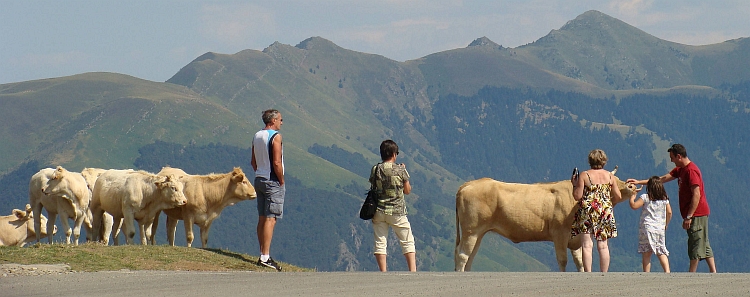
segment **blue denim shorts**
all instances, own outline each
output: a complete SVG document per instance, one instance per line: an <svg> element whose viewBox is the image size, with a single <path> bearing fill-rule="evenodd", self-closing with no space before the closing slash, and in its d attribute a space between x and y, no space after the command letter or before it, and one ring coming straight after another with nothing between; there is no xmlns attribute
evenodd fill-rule
<svg viewBox="0 0 750 297"><path fill-rule="evenodd" d="M256 177L254 183L257 196L256 200L257 204L258 215L267 217L281 219L283 214L283 208L285 193L285 187L281 186L279 182L266 179L262 177Z"/></svg>

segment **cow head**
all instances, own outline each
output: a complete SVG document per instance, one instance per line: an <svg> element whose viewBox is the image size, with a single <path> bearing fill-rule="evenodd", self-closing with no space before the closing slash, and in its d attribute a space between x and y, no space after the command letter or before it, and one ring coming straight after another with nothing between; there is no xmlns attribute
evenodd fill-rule
<svg viewBox="0 0 750 297"><path fill-rule="evenodd" d="M628 199L625 197L631 197L636 191L636 187L635 185L631 183L627 183L621 180L615 175L617 171L618 167L619 166L615 166L614 170L610 173L615 177L618 188L620 190L622 199L617 201L612 201L613 205L626 200Z"/></svg>
<svg viewBox="0 0 750 297"><path fill-rule="evenodd" d="M184 184L174 175L168 175L166 176L159 176L159 180L156 181L155 184L160 191L161 191L167 202L175 207L186 205L187 201L183 191L184 189Z"/></svg>
<svg viewBox="0 0 750 297"><path fill-rule="evenodd" d="M27 204L25 211L17 209L12 210L13 215L17 218L18 222L26 225L27 231L27 242L36 239L36 233L34 229L33 218L33 212L30 204ZM44 215L40 215L41 221L41 227L40 225L41 232L41 236L47 236L47 219ZM56 234L57 230L57 226L54 226L53 234Z"/></svg>
<svg viewBox="0 0 750 297"><path fill-rule="evenodd" d="M231 177L230 188L228 192L232 199L247 200L251 200L256 198L256 193L254 188L251 182L244 173L241 168L235 167L231 173Z"/></svg>
<svg viewBox="0 0 750 297"><path fill-rule="evenodd" d="M55 171L54 171L50 180L48 181L47 186L43 191L45 195L61 197L71 202L74 209L87 209L91 198L91 191L88 186L86 181L82 174L75 172L70 172L59 165Z"/></svg>

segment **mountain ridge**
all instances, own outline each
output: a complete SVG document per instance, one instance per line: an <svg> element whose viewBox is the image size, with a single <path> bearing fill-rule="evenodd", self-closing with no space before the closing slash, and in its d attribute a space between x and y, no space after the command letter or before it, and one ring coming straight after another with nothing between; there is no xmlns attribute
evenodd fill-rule
<svg viewBox="0 0 750 297"><path fill-rule="evenodd" d="M1 203L22 204L29 177L37 167L60 165L77 172L84 167L130 168L138 158L152 160L148 168L161 167L159 153L176 152L168 165L199 164L208 172L225 172L242 162L251 134L262 127L260 113L274 107L284 114L285 155L290 182L290 215L280 227L277 249L281 261L293 260L325 270L367 270L377 266L371 258L369 227L354 216L367 186L367 179L350 164L378 163L378 144L384 139L395 139L400 147L399 161L407 163L415 190L406 199L417 238L421 270L451 270L455 211L454 194L459 185L469 179L487 177L514 182L540 182L566 179L571 167L581 167L589 148L602 147L619 166L624 177L667 171L664 143L683 142L708 174L707 186L712 195L712 209L732 216L712 218L717 251L742 264L747 256L725 251L734 245L732 236L748 233L734 226L731 217L744 217L743 209L731 207L746 189L735 165L750 162L742 153L750 141L737 130L749 124L745 81L750 80L743 57L750 54L749 39L738 39L706 47L677 46L630 28L620 36L585 48L579 40L600 40L586 34L617 33L592 26L576 28L590 18L611 27L627 25L597 12L586 12L541 42L514 48L503 48L486 38L477 38L466 47L436 53L405 62L345 49L322 37L311 37L293 46L276 42L261 51L246 49L233 54L205 53L186 65L164 84L112 73L88 73L67 77L0 85L0 139L0 171L8 194ZM548 270L556 265L551 247L542 242L513 245L496 235L480 249L481 270ZM246 203L228 209L216 225L211 242L253 253L252 208ZM633 212L618 211L624 239L612 242L614 270L639 269L640 260L633 256ZM322 255L321 263L302 257L311 253ZM669 244L683 240L676 227ZM734 181L735 187L722 187L721 180ZM675 69L685 70L685 76L671 76ZM607 56L621 59L605 65ZM652 73L660 66L663 76ZM395 245L388 253L399 254Z"/></svg>

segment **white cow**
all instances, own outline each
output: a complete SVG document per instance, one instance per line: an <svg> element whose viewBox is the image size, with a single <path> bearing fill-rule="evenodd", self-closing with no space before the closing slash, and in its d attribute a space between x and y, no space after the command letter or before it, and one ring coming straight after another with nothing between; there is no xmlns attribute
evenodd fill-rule
<svg viewBox="0 0 750 297"><path fill-rule="evenodd" d="M89 209L86 218L84 222L84 227L86 228L87 238L88 241L96 241L100 238L104 238L105 234L109 234L108 230L112 230L113 220L112 216L105 212L102 218L102 224L99 232L101 233L94 237L92 224L93 220L93 215L89 207ZM81 173L85 180L90 191L93 193L95 183L99 176L106 171L106 169L96 168L84 168ZM102 230L107 230L107 232L102 232ZM118 224L122 223L121 219ZM107 239L110 236L106 235ZM119 224L117 228L119 229Z"/></svg>
<svg viewBox="0 0 750 297"><path fill-rule="evenodd" d="M486 232L493 231L516 243L520 242L553 241L560 272L565 270L567 263L566 247L570 250L578 271L583 271L580 237L571 239L571 228L578 205L572 194L572 183L568 180L547 183L525 184L500 182L489 178L484 178L463 183L456 195L456 221L457 233L454 257L456 271L469 271L482 239ZM629 197L636 186L616 180L623 197ZM616 204L621 201L612 201Z"/></svg>
<svg viewBox="0 0 750 297"><path fill-rule="evenodd" d="M29 203L34 213L42 213L42 208L46 209L50 217L47 223L48 230L54 225L57 215L60 214L61 222L66 232L66 243L70 243L71 230L68 222L68 218L75 220L74 226L75 240L76 245L80 234L80 227L87 212L91 195L81 174L70 172L58 165L57 169L47 168L41 170L32 176L29 185ZM39 230L41 226L40 216L34 216L34 226L35 230ZM48 234L48 242L53 243L52 234ZM41 236L40 234L36 234L37 243Z"/></svg>
<svg viewBox="0 0 750 297"><path fill-rule="evenodd" d="M185 186L184 193L187 199L187 204L180 207L162 210L167 216L167 236L170 245L174 246L174 239L178 220L183 220L186 234L187 247L191 247L194 238L192 224L199 225L202 248L207 248L209 230L213 221L218 218L222 210L226 207L241 201L255 199L256 195L254 187L241 168L235 167L231 172L224 174L196 175L188 175L181 169L165 167L157 174L164 176L173 175L178 176ZM158 212L154 220L153 231L150 239L153 245L158 222Z"/></svg>
<svg viewBox="0 0 750 297"><path fill-rule="evenodd" d="M17 246L21 247L30 242L34 241L36 238L36 234L43 236L47 236L46 222L47 224L47 218L41 214L39 215L41 223L41 232L35 232L34 225L32 220L35 216L30 205L26 204L26 211L15 209L13 210L11 215L4 216L0 216L0 246ZM53 234L57 231L56 227L53 227Z"/></svg>
<svg viewBox="0 0 750 297"><path fill-rule="evenodd" d="M147 239L150 235L153 219L158 211L169 208L185 205L187 201L183 192L184 185L174 176L159 176L145 171L107 170L96 180L91 206L93 216L94 234L99 234L103 215L105 211L113 217L114 223L122 219L127 244L132 244L135 233L134 220L138 221L140 230L141 244L147 244ZM109 238L102 238L106 244Z"/></svg>

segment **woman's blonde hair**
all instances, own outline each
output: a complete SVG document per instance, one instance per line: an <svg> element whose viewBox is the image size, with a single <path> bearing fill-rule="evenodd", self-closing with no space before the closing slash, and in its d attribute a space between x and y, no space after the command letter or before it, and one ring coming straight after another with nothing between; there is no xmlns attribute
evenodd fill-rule
<svg viewBox="0 0 750 297"><path fill-rule="evenodd" d="M603 150L599 149L595 149L589 152L588 159L589 164L592 169L602 169L607 162L608 161L606 153Z"/></svg>

